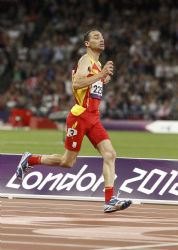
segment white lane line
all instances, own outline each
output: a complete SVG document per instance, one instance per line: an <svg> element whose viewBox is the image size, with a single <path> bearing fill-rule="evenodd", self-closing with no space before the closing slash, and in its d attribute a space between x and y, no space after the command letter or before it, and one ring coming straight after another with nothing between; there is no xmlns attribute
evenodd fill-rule
<svg viewBox="0 0 178 250"><path fill-rule="evenodd" d="M71 205L70 203L70 208L67 208L68 204L62 204L61 206L57 207L56 206L54 207L48 206L50 207L44 206L46 207L42 206L42 208L39 206L28 206L28 210L26 210L27 206L14 206L16 205L3 206L3 210L6 212L10 212L17 211L21 212L24 207L23 213L24 212L30 211L33 212L39 212L34 209L39 209L44 210L44 209L48 210L49 213L57 211L58 212L65 209L65 211L68 210L75 211L80 210L82 214L82 211L90 211L101 212L103 207L101 206L87 206ZM166 213L159 211L159 217L157 216L158 214L158 212L149 212L149 215L152 215L150 216L144 214L148 214L148 212L144 211L138 212L134 210L134 215L131 206L127 211L127 217L132 218L132 217L145 218L155 218L154 214L158 220L159 218L162 219ZM172 212L169 211L169 216L170 220L172 217L174 220L178 219L177 214L177 210L176 213ZM84 207L88 207L88 209L86 208L82 208ZM18 209L13 209L13 208L17 208ZM140 216L137 214L141 214ZM44 211L39 211L42 212ZM30 209L32 210L29 210ZM44 212L45 214L45 211ZM123 214L122 215L123 217Z"/></svg>
<svg viewBox="0 0 178 250"><path fill-rule="evenodd" d="M16 208L17 209L11 209L11 208L10 206L8 209L5 209L3 208L4 211L18 211L25 212L26 210L26 208L28 208L28 211L30 211L29 209L35 210L34 209L48 210L48 212L56 212L53 210L69 210L78 211L76 210L80 211L78 210L83 211L97 211L97 212L101 211L103 207L101 205L100 209L95 210L95 208L79 208L81 207L77 208L73 208L73 206L71 205L69 206L68 204L68 207L64 207L66 206L62 207L54 208L50 207L50 208L48 207L22 207L13 206L12 208ZM25 210L22 209L24 208ZM2 211L2 208L1 209Z"/></svg>
<svg viewBox="0 0 178 250"><path fill-rule="evenodd" d="M33 208L34 207L38 208L42 206L47 208L58 209L56 208L51 207L51 204L57 206L61 207L62 206L68 206L69 204L69 202L65 203L57 203L53 204L51 200L47 203L37 202L39 203L35 202L33 205L33 203L25 202L18 202L13 200L12 202L8 202L7 204L3 204L3 206L4 208L9 207L15 207L19 206L21 207L25 207L28 205ZM148 213L147 210L157 210L155 211L148 212L151 213L157 213L157 211L166 212L166 211L168 212L173 211L177 212L177 206L174 210L171 206L170 209L151 208L141 208L135 205L133 205L129 208L134 208L134 213ZM88 204L83 203L75 204L77 203L73 204L70 203L70 207L88 207L97 208L101 208L103 203L100 204L102 205ZM139 210L143 210L144 211L141 211ZM138 208L139 211L138 211L137 211ZM15 205L16 204L18 205Z"/></svg>
<svg viewBox="0 0 178 250"><path fill-rule="evenodd" d="M92 249L96 248L97 249L101 247L102 247L104 246L96 245L88 245L86 244L84 245L72 243L73 244L59 243L53 243L43 242L45 243L41 242L34 242L35 247L36 245L41 246L55 246L68 247L72 247L72 248L76 247L81 248L83 249L84 247L87 248ZM32 245L32 241L23 241L25 242L19 241L7 241L1 240L1 244L11 244L26 245L30 245L30 246Z"/></svg>
<svg viewBox="0 0 178 250"><path fill-rule="evenodd" d="M177 238L178 238L178 235L170 234L172 235L168 234L156 234L156 236L164 237ZM174 229L173 228L173 230L174 230Z"/></svg>
<svg viewBox="0 0 178 250"><path fill-rule="evenodd" d="M119 247L103 248L99 249L97 248L94 250L130 250L137 249L135 250L143 249L152 248L167 247L178 246L178 243L168 243L170 242L166 243L157 244L143 245L131 246L123 247Z"/></svg>
<svg viewBox="0 0 178 250"><path fill-rule="evenodd" d="M40 222L33 224L28 224L28 228L25 224L25 226L22 224L13 224L9 226L8 225L10 224L4 222L3 224L1 221L1 228L5 229L3 230L9 229L13 230L14 228L18 230L22 230L26 229L31 230L35 229L41 225ZM57 227L61 226L66 227L74 226L76 227L84 225L80 223L84 222L80 220L79 219L77 223L72 222L72 223L69 221L65 222L61 222L51 223L43 222L42 225L43 226L51 228L52 227ZM175 230L174 226L175 227L177 227L177 223L161 223L157 222L156 225L164 226L164 224L169 225L167 226L172 226L172 230ZM172 238L178 238L178 236L176 235L170 234L172 235L160 234L156 234L156 236L158 236L163 237L168 236ZM85 227L95 227L96 225L97 224L92 224L84 223ZM143 224L145 224L148 226L153 226L151 225L156 223L152 222L143 222ZM103 225L98 225L98 229L100 227L103 227ZM94 220L86 220L91 222ZM106 222L108 221L102 220L102 222ZM75 219L71 220L71 221L75 221L73 220ZM21 227L18 227L19 226Z"/></svg>
<svg viewBox="0 0 178 250"><path fill-rule="evenodd" d="M29 237L40 238L49 238L47 237L52 238L59 238L59 236L52 235L48 236L49 235L43 235L29 234L19 234L15 233L17 234L13 233L2 233L1 236L11 236L12 237L13 236L23 238L23 237L27 237L31 238Z"/></svg>
<svg viewBox="0 0 178 250"><path fill-rule="evenodd" d="M118 215L121 220L125 218L132 220L136 218L141 222L159 222L163 224L172 223L176 223L178 222L178 218L173 217L175 216L170 217L160 216L139 216L136 214L133 216L128 215L127 211L119 211L115 213L113 214L115 215L106 214L105 215L102 209L98 210L87 209L83 210L83 209L78 210L74 209L67 209L63 208L65 209L60 209L57 211L42 211L30 209L23 210L15 209L3 211L1 211L1 217L8 217L17 216L16 213L18 213L18 216L24 216L28 215L30 216L35 214L44 215L46 214L50 216L50 218L53 214L66 215L79 215L79 217L80 217L86 214L86 211L90 212L90 214L87 214L87 217L92 218L97 215L97 219L110 218L116 218L117 221L118 219Z"/></svg>
<svg viewBox="0 0 178 250"><path fill-rule="evenodd" d="M84 214L87 211L96 212L88 215L91 216L97 214L101 216L103 216L103 208L102 206L98 208L92 208L92 207L87 209L82 207L76 208L71 205L70 208L62 207L54 208L50 207L51 208L45 207L41 207L43 208L37 207L29 207L22 206L24 207L11 206L1 209L2 216L4 213L6 216L10 214L9 213L17 212L22 213L38 213L42 214L49 213L49 214L54 213L61 213L62 211L66 211L64 212L65 214L70 213L71 215L70 211L80 211L80 214ZM154 218L158 220L158 219L162 220L163 218L165 223L165 218L169 219L169 221L171 220L176 221L178 220L177 213L174 213L170 212L169 216L166 216L165 213L160 212L158 217L158 212L152 212L148 214L149 213L142 212L138 212L132 211L131 206L128 210L118 212L120 215L120 217L124 217L127 215L127 218L134 218L136 217L140 219L140 218L147 219L152 219ZM112 217L112 215L108 215L111 217ZM126 211L127 211L127 214L125 214Z"/></svg>
<svg viewBox="0 0 178 250"><path fill-rule="evenodd" d="M26 207L28 204L31 207L39 207L44 206L48 208L50 207L51 209L51 204L52 204L58 207L64 206L68 206L69 204L69 202L65 203L59 203L61 202L55 203L53 203L51 199L48 203L38 202L34 202L34 204L31 202L20 202L12 200L11 202L7 202L7 204L2 204L4 208L9 207L17 207L15 206ZM138 213L143 213L148 210L157 210L155 211L148 212L151 213L156 213L157 211L158 210L164 212L168 211L166 212L175 211L176 213L177 209L178 208L173 209L171 206L170 209L166 209L152 208L140 208L136 205L132 205L131 207L135 209L135 212ZM88 202L87 205L84 201L84 203L79 203L71 204L71 202L70 201L70 206L79 207L89 207L100 208L104 202L100 203L100 205L93 204ZM139 211L136 211L138 209ZM144 210L142 211L139 210Z"/></svg>
<svg viewBox="0 0 178 250"><path fill-rule="evenodd" d="M55 207L51 207L51 205L54 205L54 204L49 204L48 202L48 207L46 203L45 206L42 202L41 204L39 202L39 206L35 204L33 205L32 203L28 203L30 204L26 204L23 205L19 204L20 209L21 208L24 208L22 207L26 208L27 206L28 205L28 208L41 208L42 205L43 210L45 208L55 209L59 209L57 208L62 206L66 207L64 206L69 206L69 203L65 204L55 204L55 205ZM74 204L70 204L70 207L80 207L78 208L85 207L100 208L102 207L102 205L98 206L94 205L86 205L88 204L84 205ZM17 207L19 205L12 204L13 205L9 204L7 205L3 205L3 208L6 208Z"/></svg>
<svg viewBox="0 0 178 250"><path fill-rule="evenodd" d="M59 214L66 215L64 214L77 215L86 215L86 211L91 212L90 214L87 214L87 217L99 216L103 217L104 215L104 213L102 209L97 211L90 209L85 209L82 213L83 209L78 210L79 212L75 212L73 211L78 211L74 209L68 209L68 212L67 209L61 209L61 210L57 211L46 211L30 210L18 210L12 209L14 210L7 210L3 212L1 210L1 217L7 216L7 215L9 216L10 214L7 213L11 213L11 217L15 215L12 213L19 213L23 214L27 213L36 214L49 214L47 215L55 214ZM64 211L60 211L63 210L65 211L63 212ZM144 216L143 218L145 218ZM162 217L161 219L163 219ZM120 212L121 214L121 211Z"/></svg>
<svg viewBox="0 0 178 250"><path fill-rule="evenodd" d="M35 238L46 238L44 239L51 238L64 239L72 240L76 239L74 240L80 240L79 238L74 236L68 237L67 238L59 235L58 236L52 235L38 235L34 234L34 235L25 234L21 235L17 234L3 234L3 236L14 236L22 238L22 237ZM151 242L150 241L144 240L133 240L133 239L131 240L127 239L127 244L128 242L130 243L134 243L134 242L138 244L139 242L143 244L143 243L147 244ZM95 239L86 236L86 238L81 240L83 241L88 240L92 241L93 239L95 242ZM102 242L105 242L109 240L105 238L102 238ZM116 238L116 239L112 241L119 243L120 241L120 240ZM156 244L157 243L159 242L156 240L152 240L152 242ZM99 245L96 247L101 248L104 246L99 246ZM103 244L106 245L106 244L107 243ZM19 241L14 241L17 242ZM11 243L11 240L10 241Z"/></svg>
<svg viewBox="0 0 178 250"><path fill-rule="evenodd" d="M34 238L46 238L44 239L51 238L58 238L65 239L67 238L59 235L55 236L57 235L45 235L29 234L23 234L7 233L3 233L0 235L5 236L17 237L24 238L22 237ZM71 239L77 239L79 238L73 237L71 234ZM70 239L68 236L67 239ZM81 239L84 240L86 239ZM101 245L100 247L102 247ZM87 240L87 237L86 238Z"/></svg>
<svg viewBox="0 0 178 250"><path fill-rule="evenodd" d="M42 226L46 228L47 226L50 230L52 226L53 227L57 227L61 226L69 228L70 227L77 227L82 225L78 223L66 223L68 224L60 222L60 224L50 223L45 223L38 225L40 224L31 225L31 227L24 226L20 225L20 227L17 227L17 225L11 226L7 227L7 226L3 224L3 226L1 226L1 229L6 230L10 230L8 231L16 229L16 231L33 230L37 229L37 227ZM97 225L95 224L86 224L86 223L82 226L87 227L94 227ZM98 226L98 228L101 227L103 226ZM12 232L11 235L14 235ZM20 237L22 236L20 233ZM29 224L28 226L30 226Z"/></svg>
<svg viewBox="0 0 178 250"><path fill-rule="evenodd" d="M134 205L132 207L134 206L135 212L137 212L136 210L145 210L142 212L146 212L147 210L166 211L170 212L171 211L169 210L177 212L177 207L176 205L172 206L170 204L170 208L165 207L163 205L159 206L161 205L155 207L155 205L152 205L152 207L144 207L148 205L144 204L146 205ZM14 199L10 202L3 202L4 203L3 206L11 206L10 204L16 204L21 205L21 204L33 206L32 202L20 201L21 200L15 201ZM91 205L89 201L87 205L85 202L81 202L78 204L77 205L77 200L75 204L70 204L72 206L80 206L78 207L85 206L100 207L100 205L96 205L91 203ZM46 205L50 207L53 202L53 200L49 200L49 202L37 202L33 200L34 201L34 205ZM68 206L70 201L69 202L61 203L60 204L60 199L57 203L55 199L55 206ZM5 203L6 203L8 204L6 205ZM150 204L149 206L151 206ZM141 211L137 211L139 212Z"/></svg>
<svg viewBox="0 0 178 250"><path fill-rule="evenodd" d="M149 217L143 216L139 216L133 215L135 216L128 216L130 215L124 213L124 211L118 211L116 215L116 212L114 217L109 214L105 215L102 210L95 211L91 209L80 209L80 212L74 212L78 210L74 209L71 209L70 207L69 211L61 211L62 209L61 209L57 211L48 211L28 210L15 210L17 209L7 210L1 213L1 220L6 218L17 217L14 213L19 213L22 215L18 215L19 216L18 217L22 217L27 216L26 213L29 216L33 216L33 214L38 214L43 215L47 214L51 218L55 217L50 215L52 214L56 215L64 215L64 216L68 214L73 215L79 215L81 221L82 217L81 216L86 214L85 210L86 211L90 211L95 212L87 215L88 216L87 220L104 220L106 221L113 220L122 222L123 220L125 221L127 216L128 220L133 222L149 224L155 223L163 225L165 224L176 225L177 227L178 219L178 218L165 218L164 216L160 217L150 216ZM93 218L93 217L97 216L97 219ZM67 210L67 209L63 209L65 210ZM116 217L118 215L120 216Z"/></svg>
<svg viewBox="0 0 178 250"><path fill-rule="evenodd" d="M95 213L89 214L87 220L86 217L81 217L81 215L85 215L87 213L82 213L82 211L78 212L72 212L60 211L54 212L53 210L52 214L61 217L61 220L67 216L68 214L76 216L78 215L78 217L76 218L70 218L70 221L78 220L79 221L91 221L95 220L95 221L116 222L122 222L126 223L128 222L145 224L150 225L157 223L155 224L160 225L166 225L177 226L178 222L178 219L172 218L171 220L170 218L166 219L164 217L158 218L152 217L148 218L135 216L134 217L122 216L121 212L118 212L115 217L107 215L106 216L103 212L96 214L98 213ZM38 217L40 221L41 221L43 214L45 217L46 213L51 220L55 217L51 215L49 211L40 212L38 211L30 211L23 211L23 215L5 214L2 213L0 219L1 223L5 225L11 223L12 225L12 221L16 218L21 218L20 221L28 216L29 219L34 218L34 214L36 215L37 213L41 215L39 216ZM22 212L18 210L14 210L15 214L16 213L18 212L22 214ZM97 219L92 217L94 217L97 216ZM12 212L14 211L9 211Z"/></svg>
<svg viewBox="0 0 178 250"><path fill-rule="evenodd" d="M51 227L64 226L62 227L78 226L82 226L81 222L84 222L82 221L78 222L80 223L67 223L69 222L63 223L61 222L57 224L56 222L56 224L52 223L44 223L42 224L43 226L51 228ZM177 224L178 223L159 223L157 221L156 225L164 226L164 224L169 225L167 226L172 226L173 228L172 227L173 231L175 226L176 228ZM148 227L153 226L151 225L156 223L152 222L144 222L146 223L142 223L144 224L148 226ZM95 224L91 224L91 223L89 224L85 223L85 226L90 227L94 227L97 225ZM31 229L36 229L37 226L42 225L38 223L36 224L31 225L36 227L34 227L28 228ZM21 223L20 226L20 228L18 227L18 230L21 230L23 228ZM6 225L9 225L3 223L4 230L5 228L6 230ZM17 228L17 227L19 224L14 224L16 225L12 228ZM102 228L102 225L98 225L98 228ZM166 235L161 235L159 236L163 237ZM24 229L28 229L27 227L24 227ZM173 236L169 236L173 238L174 235L171 235ZM86 221L90 221L92 220L88 220ZM178 236L176 236L174 237L178 237ZM8 227L11 228L13 227Z"/></svg>
<svg viewBox="0 0 178 250"><path fill-rule="evenodd" d="M49 202L37 202L37 201L33 199L31 202L27 201L17 201L15 197L14 199L3 202L5 201L3 201L1 202L3 206L9 206L13 205L17 206L19 205L20 206L24 206L28 205L32 206L35 205L39 206L43 205L47 206L51 206L51 204L58 206L63 205L67 205L71 204L71 201L65 203L61 203L60 200L53 200L51 199L47 201ZM82 201L76 202L75 200L75 204L73 200L72 199L72 205L77 206L94 206L98 207L101 205L96 205L94 204L95 202L90 201L87 202L87 205L85 201L80 202ZM97 203L102 203L100 202L96 202ZM16 203L17 205L15 205Z"/></svg>
<svg viewBox="0 0 178 250"><path fill-rule="evenodd" d="M164 205L157 205L157 207L155 207L153 206L155 205L151 205L154 207L145 207L143 207L147 205L144 205L140 206L142 205L138 206L134 209L142 210L146 210L144 211L151 210L164 211L168 211L169 213L170 210L173 211L175 210L176 212L178 207L177 205L173 205L171 206L170 204L170 208L164 208Z"/></svg>

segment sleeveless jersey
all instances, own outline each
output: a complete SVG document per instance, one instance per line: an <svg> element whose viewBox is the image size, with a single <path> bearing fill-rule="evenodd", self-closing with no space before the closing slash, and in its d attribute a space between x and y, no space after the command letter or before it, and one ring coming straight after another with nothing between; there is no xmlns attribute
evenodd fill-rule
<svg viewBox="0 0 178 250"><path fill-rule="evenodd" d="M71 112L73 115L78 116L84 112L86 110L89 112L98 112L99 108L99 105L102 97L103 91L103 84L102 80L98 80L98 81L89 86L79 89L74 89L73 87L73 93L75 98L76 104L72 107ZM91 64L92 64L91 69L87 77L90 77L94 75L99 73L101 70L97 65L94 60L90 58ZM72 81L74 78L74 76L76 72L77 68L72 72ZM99 63L101 66L100 62Z"/></svg>

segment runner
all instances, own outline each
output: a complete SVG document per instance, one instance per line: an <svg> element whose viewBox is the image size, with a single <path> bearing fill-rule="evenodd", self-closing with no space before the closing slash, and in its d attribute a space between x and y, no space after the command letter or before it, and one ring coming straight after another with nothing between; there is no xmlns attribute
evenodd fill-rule
<svg viewBox="0 0 178 250"><path fill-rule="evenodd" d="M120 201L118 197L113 196L114 192L115 166L116 153L109 138L107 131L104 128L100 120L99 109L99 105L102 97L104 84L109 83L114 70L114 66L112 61L107 61L102 69L101 64L99 61L100 54L104 51L105 47L103 35L99 30L89 30L84 37L84 42L86 49L86 54L83 55L78 62L77 66L72 73L72 87L76 103L72 108L67 118L67 134L65 142L65 151L63 155L58 154L37 156L30 153L25 153L22 157L17 169L17 177L22 180L27 170L29 170L31 166L42 164L43 165L69 168L73 166L76 160L80 150L83 138L86 135L93 145L99 152L103 158L103 172L105 188L105 198L104 213L112 212L125 209L131 205L131 200Z"/></svg>

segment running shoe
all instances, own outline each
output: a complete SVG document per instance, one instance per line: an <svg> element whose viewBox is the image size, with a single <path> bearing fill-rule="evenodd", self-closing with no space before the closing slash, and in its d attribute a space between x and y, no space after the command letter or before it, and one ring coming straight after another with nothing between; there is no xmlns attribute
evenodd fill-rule
<svg viewBox="0 0 178 250"><path fill-rule="evenodd" d="M118 197L114 196L113 196L110 201L106 204L104 206L104 213L109 213L121 210L123 210L129 207L132 203L132 201L130 200L120 200Z"/></svg>
<svg viewBox="0 0 178 250"><path fill-rule="evenodd" d="M23 179L25 175L31 168L28 164L28 159L32 154L28 152L27 152L23 154L19 163L17 167L16 174L18 179L23 180Z"/></svg>

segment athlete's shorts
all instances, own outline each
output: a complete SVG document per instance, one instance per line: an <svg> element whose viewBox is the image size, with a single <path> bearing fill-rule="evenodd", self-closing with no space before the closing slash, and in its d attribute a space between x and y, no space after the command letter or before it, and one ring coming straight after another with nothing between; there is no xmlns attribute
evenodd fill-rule
<svg viewBox="0 0 178 250"><path fill-rule="evenodd" d="M67 127L67 133L65 143L65 148L71 151L74 151L79 152L81 147L82 142L85 134L89 139L95 148L99 142L100 143L102 140L109 139L108 133L107 132L101 123L98 111L97 113L85 111L85 112L78 116L75 116L71 113L68 115L66 123Z"/></svg>

